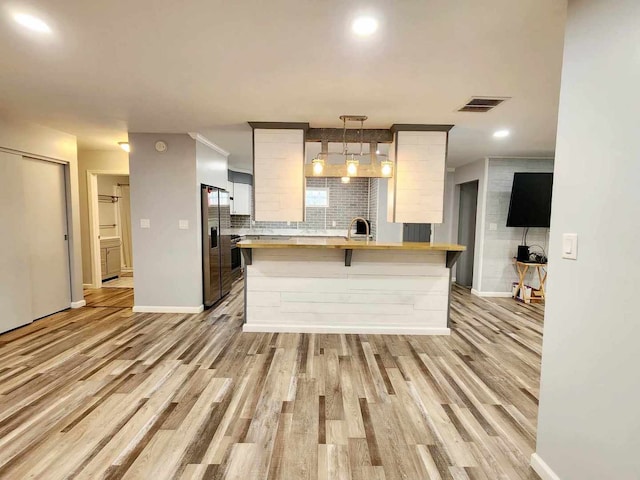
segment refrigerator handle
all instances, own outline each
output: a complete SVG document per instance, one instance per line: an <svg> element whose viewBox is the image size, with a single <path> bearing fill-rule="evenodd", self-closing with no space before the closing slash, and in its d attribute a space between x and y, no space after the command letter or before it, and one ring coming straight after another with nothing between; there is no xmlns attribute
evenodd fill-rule
<svg viewBox="0 0 640 480"><path fill-rule="evenodd" d="M217 248L218 244L218 235L217 230L215 227L211 227L211 231L210 235L211 247L209 248Z"/></svg>

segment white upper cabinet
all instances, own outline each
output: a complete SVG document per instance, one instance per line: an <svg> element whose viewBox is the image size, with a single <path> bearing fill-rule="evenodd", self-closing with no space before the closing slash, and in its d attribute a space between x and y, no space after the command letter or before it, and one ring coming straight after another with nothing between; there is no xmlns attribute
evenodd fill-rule
<svg viewBox="0 0 640 480"><path fill-rule="evenodd" d="M251 215L251 185L242 183L233 183L233 197L231 210L231 214L238 215Z"/></svg>
<svg viewBox="0 0 640 480"><path fill-rule="evenodd" d="M256 221L304 221L304 191L305 187L304 168L304 129L267 129L255 128L253 132L254 138L254 208Z"/></svg>
<svg viewBox="0 0 640 480"><path fill-rule="evenodd" d="M395 135L391 158L395 161L394 178L388 182L388 221L398 223L443 223L445 166L447 146L447 131L398 131Z"/></svg>

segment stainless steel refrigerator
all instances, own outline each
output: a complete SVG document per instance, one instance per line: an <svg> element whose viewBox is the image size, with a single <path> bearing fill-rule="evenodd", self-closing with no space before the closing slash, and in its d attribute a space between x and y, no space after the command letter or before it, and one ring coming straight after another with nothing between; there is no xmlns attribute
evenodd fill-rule
<svg viewBox="0 0 640 480"><path fill-rule="evenodd" d="M203 257L203 282L204 304L206 308L211 307L228 294L231 288L231 261L230 210L229 193L224 190L202 184L201 190L202 202L202 235Z"/></svg>

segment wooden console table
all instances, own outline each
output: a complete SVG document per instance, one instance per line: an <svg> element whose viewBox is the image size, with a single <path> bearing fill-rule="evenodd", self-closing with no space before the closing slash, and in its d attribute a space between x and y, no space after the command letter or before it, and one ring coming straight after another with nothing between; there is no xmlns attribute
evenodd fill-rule
<svg viewBox="0 0 640 480"><path fill-rule="evenodd" d="M545 285L547 277L547 270L546 272L547 265L546 263L524 262L519 261L515 261L519 277L519 281L518 288L512 298L517 298L518 293L524 289L524 284L529 268L535 268L537 272L539 280L539 290L542 294L536 299L545 300ZM523 295L522 294L524 300L524 293Z"/></svg>

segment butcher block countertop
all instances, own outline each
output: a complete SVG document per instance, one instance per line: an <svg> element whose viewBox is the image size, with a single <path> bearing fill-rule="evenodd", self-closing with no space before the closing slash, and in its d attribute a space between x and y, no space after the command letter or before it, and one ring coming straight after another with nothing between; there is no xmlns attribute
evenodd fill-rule
<svg viewBox="0 0 640 480"><path fill-rule="evenodd" d="M247 249L275 249L298 248L320 248L350 250L406 250L429 251L462 252L466 250L465 246L456 244L417 242L383 242L360 240L348 240L334 237L322 238L302 238L301 237L278 240L243 240L237 244L240 248Z"/></svg>

